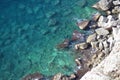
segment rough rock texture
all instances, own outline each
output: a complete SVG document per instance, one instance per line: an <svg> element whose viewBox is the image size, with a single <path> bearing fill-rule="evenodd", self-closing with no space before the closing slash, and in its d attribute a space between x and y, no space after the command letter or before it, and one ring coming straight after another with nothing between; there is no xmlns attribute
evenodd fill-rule
<svg viewBox="0 0 120 80"><path fill-rule="evenodd" d="M113 0L113 4L117 6L118 5L120 5L120 1L119 0L115 0L114 2Z"/></svg>
<svg viewBox="0 0 120 80"><path fill-rule="evenodd" d="M88 46L88 44L84 42L85 43L80 43L75 45L75 49L86 49Z"/></svg>
<svg viewBox="0 0 120 80"><path fill-rule="evenodd" d="M94 8L103 10L104 11L110 9L112 1L113 0L100 0L99 2L92 6L94 7Z"/></svg>
<svg viewBox="0 0 120 80"><path fill-rule="evenodd" d="M59 73L55 75L52 80L61 80L62 75L63 74Z"/></svg>
<svg viewBox="0 0 120 80"><path fill-rule="evenodd" d="M87 41L85 42L89 43L95 41L96 41L97 34L95 33L93 34L88 36Z"/></svg>
<svg viewBox="0 0 120 80"><path fill-rule="evenodd" d="M77 23L80 29L84 29L88 26L89 22L89 20L85 20L83 21L82 21L78 23Z"/></svg>
<svg viewBox="0 0 120 80"><path fill-rule="evenodd" d="M96 67L95 67L90 71L85 74L80 80L120 80L120 28L114 28L113 31L114 41L115 43L113 48L112 49L112 50L108 56Z"/></svg>
<svg viewBox="0 0 120 80"><path fill-rule="evenodd" d="M37 72L35 73L26 75L23 79L22 77L22 80L40 80L44 78L43 75Z"/></svg>
<svg viewBox="0 0 120 80"><path fill-rule="evenodd" d="M102 35L107 36L105 35L109 34L109 31L104 29L105 28L99 28L95 30L98 35Z"/></svg>
<svg viewBox="0 0 120 80"><path fill-rule="evenodd" d="M98 12L95 14L94 14L92 19L95 21L99 20L97 19L102 15Z"/></svg>

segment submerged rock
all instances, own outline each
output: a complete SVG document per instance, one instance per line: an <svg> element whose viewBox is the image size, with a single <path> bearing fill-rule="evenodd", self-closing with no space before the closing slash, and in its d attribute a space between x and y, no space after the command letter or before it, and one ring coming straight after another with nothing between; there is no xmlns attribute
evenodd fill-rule
<svg viewBox="0 0 120 80"><path fill-rule="evenodd" d="M70 40L74 41L78 40L81 41L81 42L85 40L84 36L85 35L75 30L72 35L72 39Z"/></svg>
<svg viewBox="0 0 120 80"><path fill-rule="evenodd" d="M76 74L76 77L79 79L87 72L90 70L88 68L84 68L79 70L78 70Z"/></svg>
<svg viewBox="0 0 120 80"><path fill-rule="evenodd" d="M63 42L57 45L57 48L60 49L68 48L69 46L70 40L69 39L65 39Z"/></svg>
<svg viewBox="0 0 120 80"><path fill-rule="evenodd" d="M63 12L63 16L68 16L73 12L71 11L73 10L69 9Z"/></svg>
<svg viewBox="0 0 120 80"><path fill-rule="evenodd" d="M55 19L50 19L48 22L48 26L55 26L57 24L57 20Z"/></svg>
<svg viewBox="0 0 120 80"><path fill-rule="evenodd" d="M87 1L85 0L81 0L77 2L77 5L82 8L86 6L85 5L87 4Z"/></svg>
<svg viewBox="0 0 120 80"><path fill-rule="evenodd" d="M52 11L50 12L48 12L45 14L47 18L51 18L52 17L57 13Z"/></svg>

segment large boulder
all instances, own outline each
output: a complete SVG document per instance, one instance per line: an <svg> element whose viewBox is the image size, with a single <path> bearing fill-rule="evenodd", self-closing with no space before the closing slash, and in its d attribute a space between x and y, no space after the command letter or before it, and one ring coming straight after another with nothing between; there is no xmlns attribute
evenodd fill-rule
<svg viewBox="0 0 120 80"><path fill-rule="evenodd" d="M85 29L88 25L90 21L89 20L85 20L83 21L77 22L77 26L78 25L80 29Z"/></svg>
<svg viewBox="0 0 120 80"><path fill-rule="evenodd" d="M113 10L112 8L112 13L116 13L114 14L120 13L120 6L115 6Z"/></svg>
<svg viewBox="0 0 120 80"><path fill-rule="evenodd" d="M97 21L101 15L101 14L97 12L98 13L93 14L92 20L93 19L95 21Z"/></svg>
<svg viewBox="0 0 120 80"><path fill-rule="evenodd" d="M95 33L90 35L89 35L86 42L89 43L95 41L96 41L97 34Z"/></svg>
<svg viewBox="0 0 120 80"><path fill-rule="evenodd" d="M115 6L120 5L120 0L114 0L113 3Z"/></svg>
<svg viewBox="0 0 120 80"><path fill-rule="evenodd" d="M99 35L107 36L109 33L109 31L103 28L99 28L94 31Z"/></svg>
<svg viewBox="0 0 120 80"><path fill-rule="evenodd" d="M110 9L110 8L112 4L112 0L100 0L100 1L91 7L105 11L109 9Z"/></svg>

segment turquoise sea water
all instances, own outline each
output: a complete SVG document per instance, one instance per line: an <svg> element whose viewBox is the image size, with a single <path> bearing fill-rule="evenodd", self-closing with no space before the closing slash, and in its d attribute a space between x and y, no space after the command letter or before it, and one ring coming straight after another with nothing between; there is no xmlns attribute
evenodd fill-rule
<svg viewBox="0 0 120 80"><path fill-rule="evenodd" d="M95 13L96 11L90 7L93 4L99 0L0 0L0 80L18 80L24 76L24 75L38 71L46 76L51 76L59 72L69 75L69 74L73 73L75 66L76 66L74 60L75 56L73 51L67 50L57 50L56 47L57 44L63 41L67 38L70 38L73 31L76 30L80 31L78 27L77 27L75 23L74 18L84 19L85 18L89 18L91 14Z"/></svg>

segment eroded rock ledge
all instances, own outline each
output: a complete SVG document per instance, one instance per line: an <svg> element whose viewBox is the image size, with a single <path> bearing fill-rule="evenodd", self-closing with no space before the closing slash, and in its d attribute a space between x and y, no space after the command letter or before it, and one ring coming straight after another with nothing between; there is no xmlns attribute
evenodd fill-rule
<svg viewBox="0 0 120 80"><path fill-rule="evenodd" d="M114 46L111 52L98 66L94 68L90 71L85 74L80 80L120 80L120 28L115 28L114 30L113 28L113 33L115 42Z"/></svg>
<svg viewBox="0 0 120 80"><path fill-rule="evenodd" d="M108 12L109 12L109 14L103 15L100 16L97 22L99 28L100 27L106 30L110 30L111 30L110 34L112 35L106 40L110 42L110 44L108 48L110 49L110 51L108 55L109 56L105 56L105 59L101 60L100 63L96 66L95 66L83 76L80 80L120 80L120 11L119 13L120 5L120 1L118 0L100 0L98 3L93 6L94 7L103 11ZM97 32L98 31L100 30L97 30L96 32L99 34L108 34L108 32L106 31L104 31L104 33ZM95 60L94 59L93 64L96 64ZM119 8L117 9L115 11L115 8ZM97 59L99 59L98 61L100 60L98 57ZM105 42L104 44L106 44Z"/></svg>

